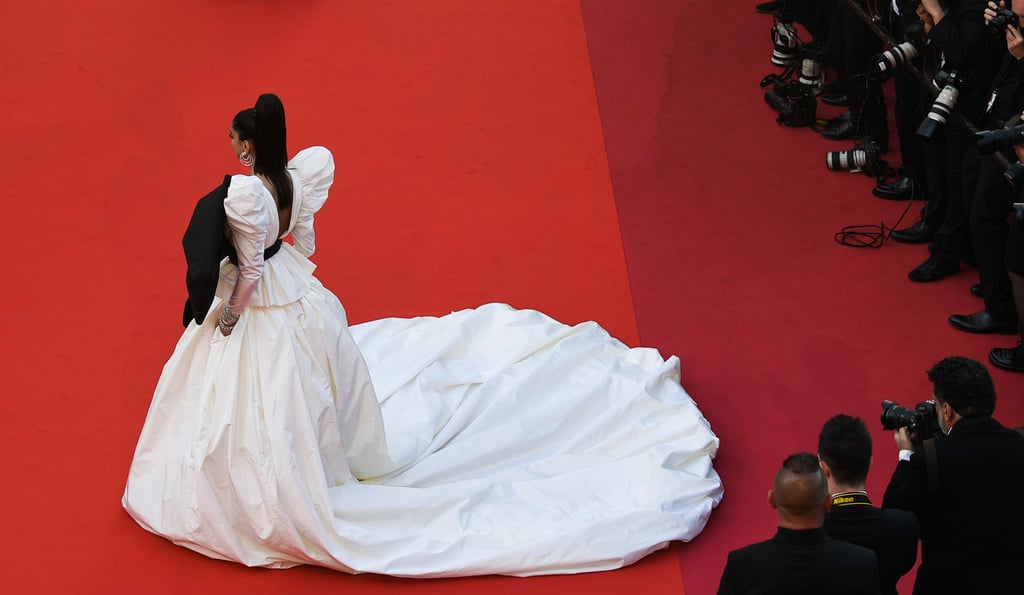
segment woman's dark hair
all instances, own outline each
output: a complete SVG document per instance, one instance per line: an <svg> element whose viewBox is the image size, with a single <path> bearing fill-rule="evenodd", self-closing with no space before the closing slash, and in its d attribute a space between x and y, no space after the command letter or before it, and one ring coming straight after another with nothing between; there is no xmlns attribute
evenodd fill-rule
<svg viewBox="0 0 1024 595"><path fill-rule="evenodd" d="M274 186L277 192L279 209L283 209L291 207L293 195L291 179L286 170L287 164L287 155L285 114L283 104L275 94L264 94L259 96L254 108L245 109L236 114L232 122L232 126L238 134L240 140L248 140L253 144L255 160L253 170L255 174L266 176Z"/></svg>

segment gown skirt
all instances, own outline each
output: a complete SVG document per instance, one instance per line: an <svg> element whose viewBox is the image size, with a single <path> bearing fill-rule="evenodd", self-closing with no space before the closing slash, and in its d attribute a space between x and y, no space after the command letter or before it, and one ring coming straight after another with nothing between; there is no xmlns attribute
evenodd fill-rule
<svg viewBox="0 0 1024 595"><path fill-rule="evenodd" d="M313 274L314 265L288 243L266 264L260 290L263 306L246 307L231 336L223 337L216 327L220 296L202 324L190 323L161 373L131 466L122 504L145 529L208 556L254 566L282 568L308 563L347 572L367 572L409 577L436 577L486 574L533 575L607 570L627 565L675 540L694 539L724 494L712 464L719 440L680 383L679 360L648 348L629 348L592 321L568 327L539 312L492 303L438 317L379 320L349 327L343 305ZM228 295L238 269L226 261L222 265L222 297Z"/></svg>

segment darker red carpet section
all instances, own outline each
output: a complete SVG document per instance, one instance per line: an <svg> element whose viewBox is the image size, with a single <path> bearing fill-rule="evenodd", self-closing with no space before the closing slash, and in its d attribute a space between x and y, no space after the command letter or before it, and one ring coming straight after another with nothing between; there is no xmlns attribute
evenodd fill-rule
<svg viewBox="0 0 1024 595"><path fill-rule="evenodd" d="M771 17L755 13L753 3L581 0L641 341L682 358L683 382L710 421L722 444L715 466L724 480L726 496L701 536L677 549L688 593L715 593L728 550L772 536L776 520L765 499L773 477L786 454L815 450L820 426L833 414L843 412L863 418L874 436L874 462L868 492L878 502L898 457L891 435L879 427L880 401L887 398L909 406L932 396L924 370L946 355L963 355L986 362L989 348L1015 344L1015 337L969 335L953 329L946 320L951 313L973 313L983 305L967 291L978 278L972 269L936 284L912 284L905 275L928 256L924 247L887 242L878 250L841 247L832 236L846 225L894 225L906 205L872 197L873 180L861 174L827 171L823 153L853 146L824 139L810 130L778 127L757 83L771 71ZM1011 426L1024 425L1024 376L993 370L998 396L996 418Z"/></svg>

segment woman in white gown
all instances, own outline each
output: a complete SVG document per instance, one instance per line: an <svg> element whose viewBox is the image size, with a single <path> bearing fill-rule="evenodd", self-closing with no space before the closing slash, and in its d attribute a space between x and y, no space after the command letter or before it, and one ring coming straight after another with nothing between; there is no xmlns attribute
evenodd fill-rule
<svg viewBox="0 0 1024 595"><path fill-rule="evenodd" d="M324 203L333 180L333 157L323 146L304 149L286 164L284 110L276 96L262 95L255 108L241 111L232 124L232 148L253 175L233 175L224 206L238 265L224 259L216 300L201 324L191 321L162 372L134 455L122 503L130 515L146 529L209 556L267 568L314 564L345 571L428 577L485 574L527 575L606 570L629 564L674 540L696 537L723 493L712 463L719 441L680 384L678 358L662 359L654 349L629 349L592 322L569 328L537 312L492 304L438 318L385 319L349 328L341 302L313 276L314 216ZM290 233L292 240L271 255L270 246Z"/></svg>

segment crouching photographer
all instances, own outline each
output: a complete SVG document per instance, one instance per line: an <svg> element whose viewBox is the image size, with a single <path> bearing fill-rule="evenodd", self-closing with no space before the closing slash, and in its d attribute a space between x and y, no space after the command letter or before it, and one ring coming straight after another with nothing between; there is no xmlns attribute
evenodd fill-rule
<svg viewBox="0 0 1024 595"><path fill-rule="evenodd" d="M993 418L996 400L995 388L987 369L974 359L956 356L940 360L926 373L933 386L935 421L940 433L916 444L907 425L900 426L894 435L900 450L899 460L884 495L883 507L912 511L917 516L921 532L921 557L913 592L919 594L1001 593L1018 589L1024 579L1024 565L1020 564L1024 550L1024 510L1019 501L1024 489L1024 435L1003 426Z"/></svg>

